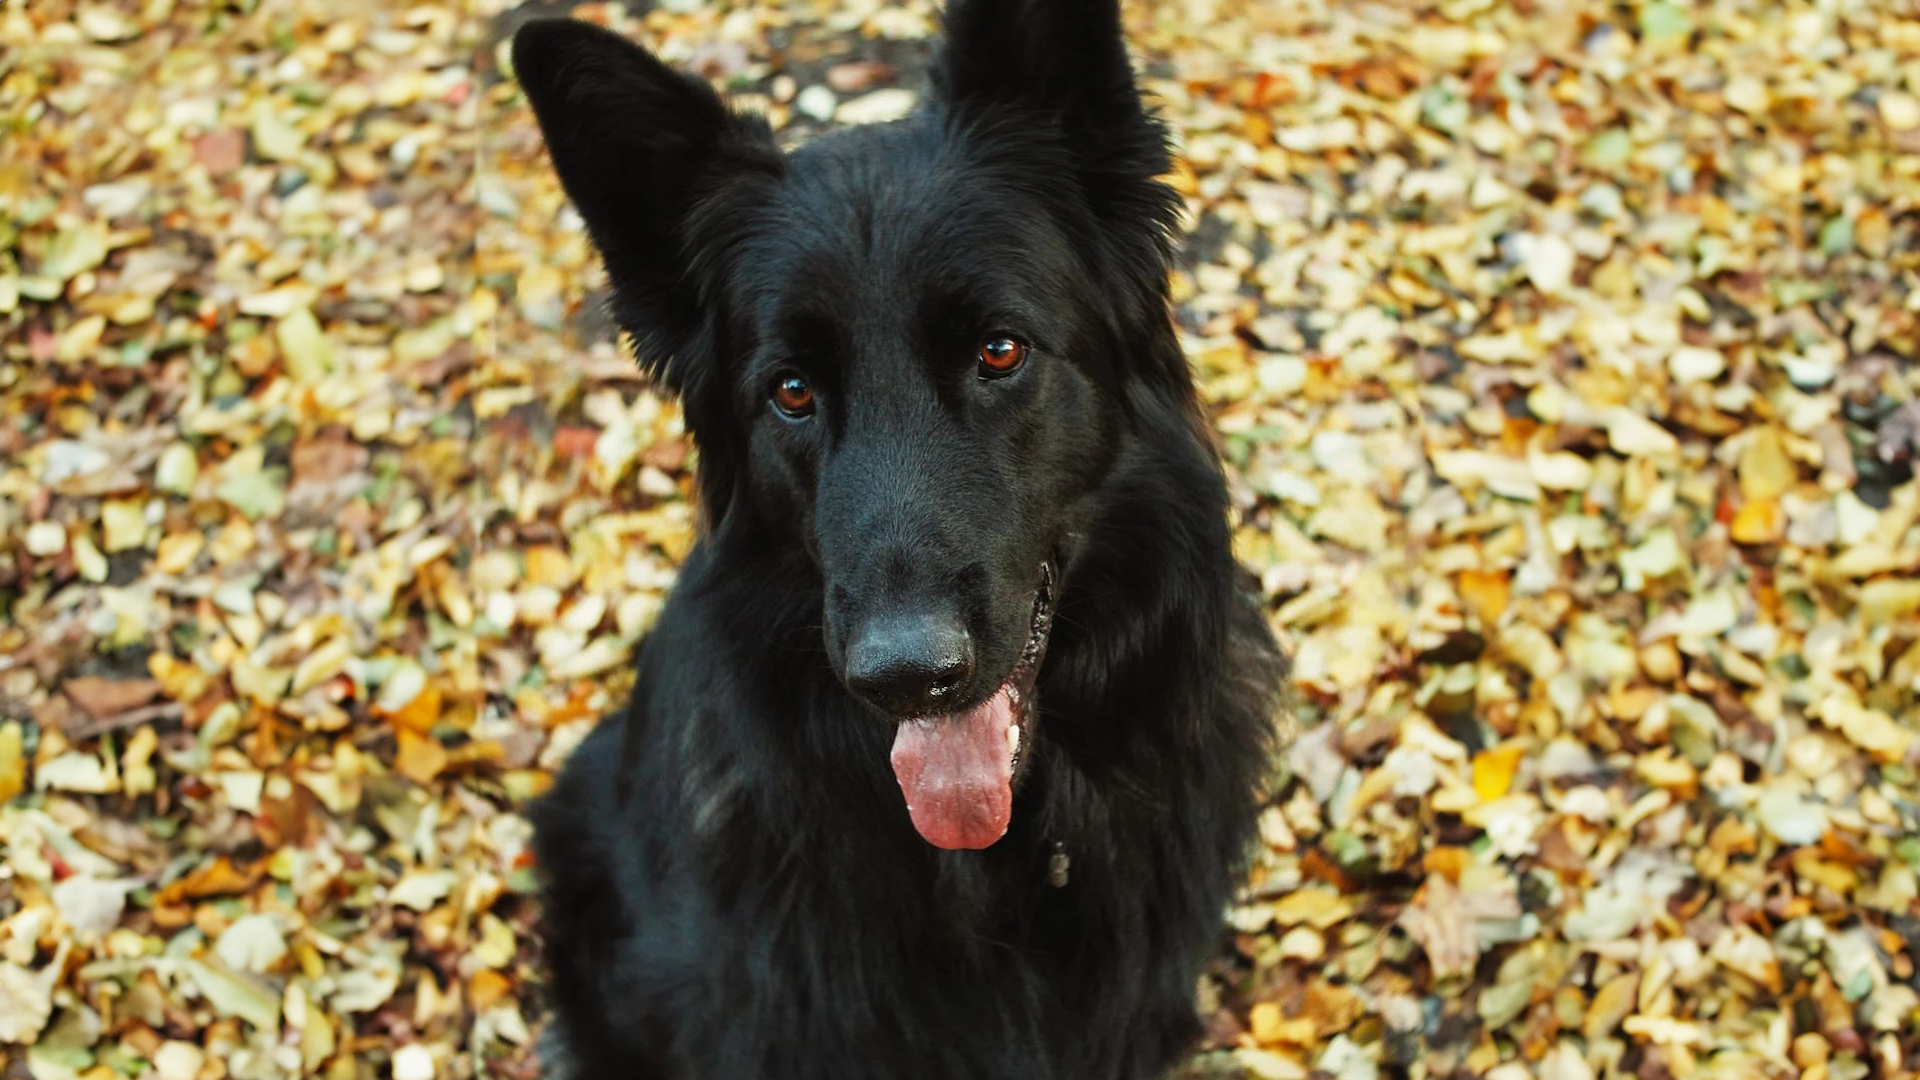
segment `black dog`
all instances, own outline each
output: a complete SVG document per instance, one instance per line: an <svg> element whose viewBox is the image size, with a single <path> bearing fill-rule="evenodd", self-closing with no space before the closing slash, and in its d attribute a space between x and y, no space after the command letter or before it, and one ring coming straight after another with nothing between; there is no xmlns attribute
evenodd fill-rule
<svg viewBox="0 0 1920 1080"><path fill-rule="evenodd" d="M554 998L555 1075L591 1080L956 1080L1156 1077L1171 1068L1196 1038L1195 981L1224 938L1221 921L1260 801L1282 672L1268 628L1231 556L1226 487L1170 320L1166 285L1177 212L1164 129L1141 106L1113 0L955 0L928 105L908 121L835 133L783 154L762 122L731 113L710 89L615 35L570 20L532 23L517 34L512 56L562 180L607 264L617 316L656 378L680 395L698 450L703 533L640 656L635 696L580 749L535 815Z"/></svg>

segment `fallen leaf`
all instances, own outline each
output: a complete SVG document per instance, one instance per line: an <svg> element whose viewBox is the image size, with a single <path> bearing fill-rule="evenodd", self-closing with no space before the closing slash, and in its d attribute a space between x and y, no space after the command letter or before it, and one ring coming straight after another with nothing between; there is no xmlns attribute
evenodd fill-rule
<svg viewBox="0 0 1920 1080"><path fill-rule="evenodd" d="M1785 515L1778 502L1772 499L1760 499L1748 502L1736 513L1729 527L1730 534L1735 541L1744 544L1765 544L1777 542L1784 534L1786 523Z"/></svg>
<svg viewBox="0 0 1920 1080"><path fill-rule="evenodd" d="M82 677L67 680L62 686L64 693L77 704L97 718L114 715L148 703L161 693L159 684L151 679L116 680L98 677Z"/></svg>
<svg viewBox="0 0 1920 1080"><path fill-rule="evenodd" d="M12 1044L32 1044L44 1028L52 1012L52 993L64 969L71 943L61 940L48 966L36 972L10 962L0 961L0 1041Z"/></svg>
<svg viewBox="0 0 1920 1080"><path fill-rule="evenodd" d="M219 178L237 169L245 162L246 137L242 132L228 129L213 132L200 136L193 141L193 153L195 160L205 167L212 176Z"/></svg>
<svg viewBox="0 0 1920 1080"><path fill-rule="evenodd" d="M1507 792L1526 749L1519 745L1509 745L1500 748L1484 751L1474 756L1472 767L1473 784L1475 791L1483 800L1492 801L1503 797Z"/></svg>
<svg viewBox="0 0 1920 1080"><path fill-rule="evenodd" d="M53 890L53 900L63 919L74 932L88 936L104 935L113 929L119 921L127 894L143 886L138 880L105 880L77 874L56 885Z"/></svg>
<svg viewBox="0 0 1920 1080"><path fill-rule="evenodd" d="M401 879L388 894L388 902L424 912L450 893L456 877L450 872L435 872L413 871Z"/></svg>

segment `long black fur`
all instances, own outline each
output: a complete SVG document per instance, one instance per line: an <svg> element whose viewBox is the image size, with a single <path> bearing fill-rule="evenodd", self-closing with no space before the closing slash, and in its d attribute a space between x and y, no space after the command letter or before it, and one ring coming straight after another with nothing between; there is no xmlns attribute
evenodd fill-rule
<svg viewBox="0 0 1920 1080"><path fill-rule="evenodd" d="M535 815L554 1009L551 1073L583 1080L1096 1080L1163 1076L1195 1040L1194 984L1222 940L1221 918L1253 829L1283 673L1268 628L1231 556L1225 483L1168 315L1166 284L1176 217L1165 131L1140 104L1113 0L956 0L929 104L908 121L838 133L783 154L762 122L732 114L707 87L614 35L574 21L534 22L516 35L513 58L560 175L608 266L618 316L657 379L681 395L697 447L704 529L639 657L637 691L577 752ZM847 629L879 611L943 605L963 615L980 653L969 701L986 700L1019 653L1042 559L1058 566L1056 619L1037 685L1038 712L1007 836L984 851L940 851L915 833L887 759L895 722L854 698L845 685ZM985 383L973 360L981 334L1007 329L1033 341L1032 359L1016 377ZM818 413L797 423L769 409L769 380L796 368L816 387ZM1051 880L1056 853L1069 860L1065 885Z"/></svg>

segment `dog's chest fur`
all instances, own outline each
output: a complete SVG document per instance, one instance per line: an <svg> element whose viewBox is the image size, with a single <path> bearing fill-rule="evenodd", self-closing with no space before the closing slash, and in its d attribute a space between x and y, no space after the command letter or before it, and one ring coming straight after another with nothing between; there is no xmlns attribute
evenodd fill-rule
<svg viewBox="0 0 1920 1080"><path fill-rule="evenodd" d="M588 981L554 990L603 1011L606 1040L576 1037L548 1066L559 1076L607 1076L618 1062L647 1063L640 1076L753 1077L774 1080L1135 1078L1162 1067L1196 1034L1190 975L1219 942L1205 930L1219 890L1204 865L1196 876L1165 871L1183 838L1176 827L1127 851L1090 837L1070 846L1023 828L988 852L918 854L903 846L870 853L748 814L730 818L703 857L713 869L697 877L649 879L647 863L601 847L590 861L566 860L555 891L627 896L626 910L606 912L605 939L590 933L592 918L555 934L559 948L581 948L612 963L591 965L555 956L556 978ZM602 764L619 756L607 740L585 746L541 820L543 852L613 842L618 832L559 814L569 798L614 781ZM1064 886L1056 884L1055 856L1065 850L1072 869ZM1023 802L1045 802L1043 773L1022 794ZM662 809L642 798L625 812L656 813Z"/></svg>

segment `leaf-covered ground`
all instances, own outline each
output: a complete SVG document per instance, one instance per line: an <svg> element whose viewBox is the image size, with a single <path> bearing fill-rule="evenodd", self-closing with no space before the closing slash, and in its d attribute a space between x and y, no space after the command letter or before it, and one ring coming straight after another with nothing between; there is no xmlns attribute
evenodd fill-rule
<svg viewBox="0 0 1920 1080"><path fill-rule="evenodd" d="M1278 1078L1906 1077L1920 1067L1920 481L1920 5L1908 0L1137 1L1128 10L1143 70L1179 131L1193 238L1175 289L1193 360L1234 468L1239 541L1294 657L1299 726L1246 893L1230 914L1239 943L1200 990L1211 1036L1200 1072ZM647 392L595 306L603 280L500 61L509 0L6 0L0 3L0 947L0 1041L7 1080L528 1077L541 1010L523 806L622 688L627 647L649 624L691 539L686 445L674 407ZM759 103L788 137L898 115L918 93L933 24L927 2L662 3L578 6Z"/></svg>

